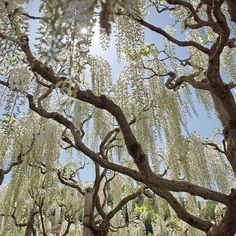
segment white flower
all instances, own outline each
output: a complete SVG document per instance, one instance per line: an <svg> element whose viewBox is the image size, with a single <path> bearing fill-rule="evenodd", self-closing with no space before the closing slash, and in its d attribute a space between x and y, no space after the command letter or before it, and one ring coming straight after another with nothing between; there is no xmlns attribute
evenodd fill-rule
<svg viewBox="0 0 236 236"><path fill-rule="evenodd" d="M9 84L12 89L16 89L20 91L24 91L27 90L28 87L30 83L29 84L31 76L31 75L30 71L26 68L16 68L11 71L9 78Z"/></svg>

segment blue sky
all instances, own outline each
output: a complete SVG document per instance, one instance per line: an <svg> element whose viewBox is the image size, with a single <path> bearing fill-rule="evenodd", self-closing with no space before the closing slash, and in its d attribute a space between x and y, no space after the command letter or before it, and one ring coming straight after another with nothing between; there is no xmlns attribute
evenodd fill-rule
<svg viewBox="0 0 236 236"><path fill-rule="evenodd" d="M206 112L196 99L194 99L195 106L199 116L188 117L188 128L190 133L195 131L203 137L212 137L214 134L214 129L220 126L218 121L213 111L210 120ZM108 60L111 64L112 68L112 76L114 77L118 76L119 73L123 66L117 59L116 56L115 40L113 36L111 37L110 46L105 52L99 44L99 29L94 29L97 31L94 37L93 42L91 49L91 54L103 57ZM162 14L158 14L151 12L146 20L160 27L164 27L168 24L173 23L168 14L164 13ZM162 37L151 31L146 29L145 32L145 43L155 43L159 49L163 44L163 37ZM39 26L37 20L30 20L30 32L29 36L30 42L31 47L34 48L34 43L36 43L36 33ZM28 13L32 15L39 16L38 7L41 0L36 0L29 3L27 6ZM186 49L177 46L177 55L181 58L186 58ZM81 179L87 179L88 175L88 170L86 169L81 172ZM183 36L177 33L177 37L180 38ZM89 171L91 174L90 178L93 178L93 173Z"/></svg>

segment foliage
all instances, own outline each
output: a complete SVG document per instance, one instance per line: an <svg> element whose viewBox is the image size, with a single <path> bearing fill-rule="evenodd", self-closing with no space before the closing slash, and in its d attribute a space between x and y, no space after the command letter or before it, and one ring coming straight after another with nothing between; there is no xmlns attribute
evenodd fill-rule
<svg viewBox="0 0 236 236"><path fill-rule="evenodd" d="M0 235L79 235L91 233L95 235L224 235L234 235L236 231L231 223L236 220L235 184L236 162L236 136L235 73L235 16L232 10L236 7L234 1L215 0L211 1L169 0L165 1L155 0L104 0L47 0L41 1L20 0L0 1L0 86L2 115L0 125L0 182L1 188L0 221ZM221 125L213 138L206 139L195 132L191 133L191 117L196 116L202 117L202 108L208 116L217 115ZM105 50L109 51L109 44L116 44L116 54L109 58L101 57ZM119 76L114 73L112 59L117 56L121 69ZM33 16L27 12L27 4L38 4L38 11ZM162 16L170 22L165 26L155 25L157 18ZM99 55L94 55L92 48L99 39ZM32 35L32 21L39 25L36 35ZM146 38L149 31L154 33L150 43ZM161 36L161 41L155 40L157 35Z"/></svg>

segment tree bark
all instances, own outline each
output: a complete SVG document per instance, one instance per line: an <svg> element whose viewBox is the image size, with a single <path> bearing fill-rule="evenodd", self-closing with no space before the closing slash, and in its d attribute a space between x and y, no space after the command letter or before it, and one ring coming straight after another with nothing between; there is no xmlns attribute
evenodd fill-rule
<svg viewBox="0 0 236 236"><path fill-rule="evenodd" d="M26 228L25 232L25 236L36 236L36 231L34 227L34 218L35 216L38 212L33 209L30 214L28 222Z"/></svg>
<svg viewBox="0 0 236 236"><path fill-rule="evenodd" d="M226 2L228 6L228 11L231 17L231 20L235 22L236 24L236 1L234 0L226 0Z"/></svg>
<svg viewBox="0 0 236 236"><path fill-rule="evenodd" d="M0 185L2 185L4 178L4 170L2 169L0 169Z"/></svg>
<svg viewBox="0 0 236 236"><path fill-rule="evenodd" d="M231 194L229 195L231 199L232 203L232 205L231 207L227 207L223 216L219 223L215 224L206 235L207 236L234 236L236 233L236 194L236 190L232 189L231 190Z"/></svg>
<svg viewBox="0 0 236 236"><path fill-rule="evenodd" d="M87 227L88 224L89 226L91 215L91 210L92 206L93 196L94 189L92 188L87 188L85 191L84 209L84 217L83 236L95 236L95 235L90 228Z"/></svg>

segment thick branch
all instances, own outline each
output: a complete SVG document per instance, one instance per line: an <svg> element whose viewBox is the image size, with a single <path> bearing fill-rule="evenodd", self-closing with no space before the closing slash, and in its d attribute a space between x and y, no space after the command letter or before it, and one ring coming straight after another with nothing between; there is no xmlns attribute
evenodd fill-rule
<svg viewBox="0 0 236 236"><path fill-rule="evenodd" d="M136 198L143 193L144 188L141 188L139 189L135 192L123 198L114 209L109 212L106 216L106 217L103 221L100 227L102 228L106 225L109 224L110 220L114 217L117 212L121 210L123 206L124 206L130 201Z"/></svg>
<svg viewBox="0 0 236 236"><path fill-rule="evenodd" d="M127 148L129 152L134 158L135 162L139 167L141 171L141 174L136 171L129 168L124 167L111 162L106 161L97 154L84 145L81 141L78 131L72 122L65 118L57 112L52 112L50 113L41 108L36 107L32 96L28 94L27 96L29 103L30 108L36 112L40 115L46 118L51 118L55 120L59 123L70 129L75 140L75 147L103 167L109 169L122 173L131 177L136 180L144 183L147 185L151 185L158 186L163 189L167 189L171 191L183 192L187 192L195 196L200 196L206 199L210 199L216 201L218 201L226 205L230 205L227 195L198 186L187 182L170 180L164 179L154 174L149 166L145 155L135 137L131 129L129 124L120 108L104 95L100 96L94 95L91 91L87 90L88 91L77 91L76 96L79 100L92 104L97 107L108 111L116 118L119 125L124 136ZM143 164L142 160L145 160L144 164Z"/></svg>
<svg viewBox="0 0 236 236"><path fill-rule="evenodd" d="M210 88L208 83L206 79L201 81L198 81L193 78L197 75L195 74L190 74L192 75L184 76L180 76L179 78L175 78L175 75L170 77L166 82L165 84L166 88L171 89L175 91L182 85L185 83L187 83L193 86L194 88L204 90L209 90Z"/></svg>
<svg viewBox="0 0 236 236"><path fill-rule="evenodd" d="M85 193L80 186L76 183L70 181L70 182L65 180L63 177L61 172L59 171L57 171L57 175L59 180L62 184L66 185L77 190L80 194L85 195Z"/></svg>
<svg viewBox="0 0 236 236"><path fill-rule="evenodd" d="M213 225L211 222L201 219L187 212L181 205L177 200L170 192L157 189L153 190L155 193L166 200L174 210L179 218L184 221L188 223L190 225L196 228L205 232L207 232Z"/></svg>
<svg viewBox="0 0 236 236"><path fill-rule="evenodd" d="M125 174L136 180L151 186L157 186L163 189L167 189L171 191L183 192L187 192L193 195L217 201L230 206L230 202L227 195L214 191L186 182L168 180L157 176L153 173L148 163L147 158L140 145L137 141L123 112L119 106L105 96L104 95L98 96L94 95L90 90L82 91L78 90L72 87L71 90L74 97L80 100L93 105L98 108L106 110L115 117L123 134L126 146L129 153L133 158L138 167L139 167L140 173L136 171L105 160L84 145L81 141L80 135L72 122L68 120L61 115L55 112L48 112L35 106L32 95L27 95L29 102L30 108L45 118L51 118L71 130L73 136L74 136L76 148L82 152L103 167ZM47 80L53 83L58 83L61 79L54 75L53 71L42 68L42 64L33 57L28 46L24 48L26 54L29 54L28 59L32 59L34 63L32 69L37 68L38 73Z"/></svg>
<svg viewBox="0 0 236 236"><path fill-rule="evenodd" d="M192 41L180 41L173 37L165 31L162 29L151 24L140 18L136 18L138 19L134 19L138 22L143 26L151 30L152 31L157 33L165 37L166 39L175 44L182 47L187 47L191 46L196 48L206 54L209 54L210 52L211 51L207 48L196 42Z"/></svg>
<svg viewBox="0 0 236 236"><path fill-rule="evenodd" d="M212 227L207 234L207 236L234 236L236 233L236 229L235 225L236 219L236 192L233 188L231 191L230 197L232 202L232 205L226 209L224 214L221 220Z"/></svg>

